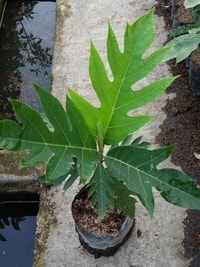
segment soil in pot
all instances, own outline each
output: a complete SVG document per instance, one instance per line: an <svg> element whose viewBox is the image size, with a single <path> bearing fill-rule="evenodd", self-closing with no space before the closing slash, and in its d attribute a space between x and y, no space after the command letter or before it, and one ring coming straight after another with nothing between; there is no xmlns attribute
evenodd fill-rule
<svg viewBox="0 0 200 267"><path fill-rule="evenodd" d="M74 199L72 206L72 211L73 217L75 221L75 228L78 233L81 244L92 254L97 258L101 256L110 256L114 255L124 242L128 239L132 232L134 225L134 221L125 215L121 212L115 211L108 211L104 217L104 218L99 217L96 208L92 204L91 200L87 196L88 188L83 188L77 195Z"/></svg>
<svg viewBox="0 0 200 267"><path fill-rule="evenodd" d="M73 206L73 215L77 223L87 230L99 235L109 235L114 236L118 235L119 230L125 219L125 215L121 212L120 213L116 212L107 212L107 213L103 219L98 216L96 208L92 205L91 200L86 197L85 198L75 199Z"/></svg>
<svg viewBox="0 0 200 267"><path fill-rule="evenodd" d="M191 55L191 59L194 64L200 68L200 48L196 49Z"/></svg>
<svg viewBox="0 0 200 267"><path fill-rule="evenodd" d="M171 12L173 12L173 19L172 28L175 28L182 25L186 25L192 23L193 18L192 17L193 15L191 9L185 9L185 7L183 5L184 1L182 0L178 1L177 0L177 5L175 10Z"/></svg>

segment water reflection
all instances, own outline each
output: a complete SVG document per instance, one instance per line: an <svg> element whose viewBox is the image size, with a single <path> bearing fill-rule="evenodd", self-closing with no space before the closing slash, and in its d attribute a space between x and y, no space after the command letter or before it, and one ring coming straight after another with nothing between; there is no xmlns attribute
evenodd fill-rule
<svg viewBox="0 0 200 267"><path fill-rule="evenodd" d="M12 226L14 230L20 231L21 229L20 230L21 225L20 227L20 222L24 221L25 220L27 219L24 217L9 217L11 218L4 216L6 217L2 216L0 218L0 229L4 229L8 226ZM7 241L7 237L0 233L0 241Z"/></svg>
<svg viewBox="0 0 200 267"><path fill-rule="evenodd" d="M6 3L6 7L0 32L0 104L0 119L6 118L10 118L14 119L11 106L7 99L9 97L17 99L21 99L33 107L39 109L39 105L35 93L32 88L31 83L34 82L39 84L45 88L49 89L51 84L51 75L52 55L53 43L55 28L55 1L34 1L10 0Z"/></svg>
<svg viewBox="0 0 200 267"><path fill-rule="evenodd" d="M36 225L36 218L39 204L38 200L38 195L31 201L22 199L27 195L22 196L19 192L18 195L13 193L12 195L8 193L7 195L0 192L0 266L8 267L13 266L32 266L33 257L34 253L35 235ZM21 200L12 200L12 198L19 199L21 198ZM5 197L10 200L4 200ZM33 197L33 193L29 195Z"/></svg>
<svg viewBox="0 0 200 267"><path fill-rule="evenodd" d="M16 266L26 267L27 266L32 266L33 259L34 255L35 236L36 224L36 216L28 216L20 218L14 217L10 217L6 218L7 224L1 219L1 223L3 221L4 225L3 229L1 229L0 238L0 260L1 266L7 267Z"/></svg>

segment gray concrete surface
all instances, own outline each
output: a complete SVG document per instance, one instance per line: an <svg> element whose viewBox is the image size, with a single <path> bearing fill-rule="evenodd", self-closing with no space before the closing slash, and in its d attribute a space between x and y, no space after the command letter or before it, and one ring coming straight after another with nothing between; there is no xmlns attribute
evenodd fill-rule
<svg viewBox="0 0 200 267"><path fill-rule="evenodd" d="M38 215L34 267L158 267L188 267L188 261L185 257L181 243L184 235L182 222L185 216L185 210L165 203L155 191L156 209L152 220L148 215L145 209L138 204L136 215L136 228L128 241L113 257L103 257L96 259L82 248L78 240L71 214L71 203L74 195L78 190L78 185L76 184L65 193L61 187L51 188L37 188L41 193L40 209ZM154 6L156 2L152 0L147 1L111 0L81 0L57 0L57 21L53 65L53 78L52 93L64 102L68 87L74 87L82 94L94 103L98 102L91 90L88 74L88 63L90 40L92 39L106 61L105 48L108 22L110 22L120 42L122 43L124 29L127 22L131 23L136 19ZM18 179L23 182L34 180L41 171L41 168L33 169L26 172L17 170L18 156L1 153L0 179L1 187L5 180L15 183ZM155 137L160 131L159 127L165 117L161 109L168 97L174 98L174 95L164 95L154 103L145 107L144 112L158 116L153 122L142 129L138 135L143 134L146 141L155 141ZM167 36L162 18L155 16L155 27L159 36L151 49L161 47ZM170 74L167 65L163 64L151 75L140 82L141 86L153 80ZM7 163L9 159L12 164L2 164L4 158ZM136 235L140 229L141 235ZM166 161L166 165L171 164Z"/></svg>
<svg viewBox="0 0 200 267"><path fill-rule="evenodd" d="M77 235L74 229L74 225L71 214L71 203L74 195L78 190L78 185L76 185L64 193L61 187L44 190L41 197L41 208L38 217L38 224L36 246L35 266L58 267L157 267L181 267L188 266L188 261L184 257L183 249L181 243L184 235L182 222L185 216L185 210L173 206L164 202L155 191L156 205L156 211L153 219L150 219L146 211L139 205L137 206L136 221L136 226L134 232L126 244L112 257L103 257L96 259L82 248L79 243ZM64 102L67 87L71 87L76 88L79 92L90 100L96 103L95 95L90 91L91 87L88 77L88 59L90 42L91 38L105 59L105 41L107 34L107 25L109 20L118 38L122 43L122 35L127 22L131 23L139 16L143 14L154 6L156 2L152 0L147 1L111 0L98 0L94 1L88 0L71 0L67 1L61 0L57 0L57 26L54 52L53 71L53 84L52 93ZM143 129L140 133L144 135L145 139L149 141L154 141L156 136L159 132L159 126L165 117L161 109L165 102L167 97L173 97L173 95L163 95L159 100L145 108L144 112L157 115L157 119ZM152 48L161 47L165 40L167 35L162 18L155 16L155 27L158 34L158 37ZM170 75L167 64L164 64L150 76L140 82L143 85L149 81L163 76ZM141 232L141 236L137 237L138 228ZM166 161L166 165L170 164Z"/></svg>

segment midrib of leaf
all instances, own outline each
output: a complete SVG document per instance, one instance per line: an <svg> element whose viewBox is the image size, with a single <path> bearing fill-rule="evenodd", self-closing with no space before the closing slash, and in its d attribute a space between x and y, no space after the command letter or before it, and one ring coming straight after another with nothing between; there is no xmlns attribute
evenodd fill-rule
<svg viewBox="0 0 200 267"><path fill-rule="evenodd" d="M122 76L122 80L118 89L118 92L115 99L113 107L110 108L112 108L111 115L109 118L106 127L107 125L106 130L107 128L106 132L105 130L104 139L108 131L111 127L108 126L112 123L111 122L113 117L114 111L118 109L119 108L121 107L116 107L118 100L120 96L121 90L122 87L123 89L124 82L127 77L126 76L127 73L129 68L130 68L131 63L130 62L131 62L134 55L134 49L133 52L130 58L129 57L129 64L128 62L127 67L125 71L124 70L124 75Z"/></svg>
<svg viewBox="0 0 200 267"><path fill-rule="evenodd" d="M151 175L148 173L140 169L139 170L139 166L141 166L144 164L139 165L136 167L114 157L108 156L106 157L109 158L114 161L117 162L122 165L127 166L127 168L134 169L138 174L141 187L142 186L144 194L146 195L144 188L142 181L143 179L141 177L143 173L146 177L147 176L154 181L156 181L159 185L163 185L168 187L169 188L178 192L183 195L183 194L187 196L188 194L191 199L191 197L195 200L197 199L192 195L191 195L184 191L181 191L179 187L173 186L167 183L162 180L160 180L155 176ZM165 154L164 152L158 156L153 159L155 159L160 157L160 155ZM146 163L151 162L151 160L147 161L145 161L145 166L146 164ZM156 188L158 186L153 185L152 187ZM123 178L122 181L126 182ZM158 172L159 175L159 170L157 170ZM132 190L131 187L130 190Z"/></svg>
<svg viewBox="0 0 200 267"><path fill-rule="evenodd" d="M43 142L34 141L34 142L29 140L21 139L23 138L16 139L12 138L12 140L20 141L26 143L30 143L32 148L33 144L43 146L47 146L55 148L55 147L62 148L73 149L89 151L96 151L96 149L94 148L89 148L85 146L78 146L74 145L62 144Z"/></svg>
<svg viewBox="0 0 200 267"><path fill-rule="evenodd" d="M43 146L47 146L55 148L55 147L62 148L75 149L89 151L96 151L96 149L94 148L89 148L84 145L84 143L83 142L83 146L72 145L69 141L69 144L60 144L51 142L47 142L45 138L44 139L42 134L41 136L39 129L33 126L35 125L31 123L32 126L34 130L38 130L39 135L42 139L42 141L33 141L25 139L21 138L23 137L15 138L6 138L13 141L14 140L18 142L24 143L28 143L31 144L31 148L34 144L36 145ZM49 132L48 128L47 129Z"/></svg>
<svg viewBox="0 0 200 267"><path fill-rule="evenodd" d="M142 181L141 174L144 174L145 176L149 175L148 176L153 178L154 180L154 176L153 176L146 172L140 169L139 170L139 166L142 166L142 164L137 166L138 167L135 167L129 164L128 163L113 157L107 156L107 158L109 158L115 161L124 166L126 165L128 167L126 168L133 169L137 172L140 179L139 178L140 182L140 183L143 189L144 189L143 184L141 181ZM161 182L158 179L159 183ZM145 163L146 164L148 161L145 162ZM145 190L144 191L145 193Z"/></svg>
<svg viewBox="0 0 200 267"><path fill-rule="evenodd" d="M139 40L140 39L137 39L132 50L132 53L130 57L129 55L129 61L127 65L127 67L124 72L124 75L121 76L122 81L121 82L120 86L118 88L118 94L116 96L113 106L111 110L111 115L108 120L106 127L106 129L104 137L105 137L109 129L111 129L112 128L108 126L112 123L111 122L113 117L114 111L123 107L123 105L118 106L117 105L118 99L120 98L120 94L121 92L126 79L132 75L130 74L129 76L127 75L128 71L130 68L132 64L131 63L133 60L135 53L135 47L137 47ZM127 90L134 92L133 91L133 90L128 85ZM141 71L138 68L138 72L137 70L133 73L138 74L136 73ZM143 60L140 54L140 58L141 62ZM125 50L122 54L126 53L126 51ZM136 81L135 81L131 84L133 85ZM126 103L124 105L125 106L128 104ZM114 80L115 82L115 79Z"/></svg>
<svg viewBox="0 0 200 267"><path fill-rule="evenodd" d="M138 174L139 182L136 182L137 186L139 183L140 187L139 186L140 190L135 191L135 189L130 186L131 182L130 181L130 174L128 175L129 185L128 187L127 182L127 180L122 178L124 177L119 174L119 176L116 175L115 178L119 179L119 180L124 182L129 190L133 191L137 194L142 198L141 200L143 204L148 211L151 216L153 215L154 205L152 206L149 201L146 201L146 199L149 199L149 194L148 196L149 190L149 186L147 191L145 188L144 183L142 183L142 179L143 180L141 177L143 173L146 177L147 175L147 173L146 172L141 170L137 168L133 168L133 166L129 164L123 162L125 161L122 161L118 159L108 156L108 158L114 159L115 162L119 162L119 164L127 165L128 167L128 173L130 173L130 169L132 168L132 169L136 170L137 174ZM151 193L150 197L153 198L152 194ZM150 176L149 173L148 176Z"/></svg>
<svg viewBox="0 0 200 267"><path fill-rule="evenodd" d="M33 123L32 124L32 120L29 120L29 117L28 117L24 115L24 116L26 119L27 122L28 120L27 126L30 126L36 131L43 141L44 142L39 142L27 140L20 138L15 140L27 142L31 144L43 145L57 147L61 147L76 148L83 149L83 147L73 146L70 141L67 135L66 136L66 131L64 131L64 129L57 118L53 113L51 113L56 120L56 121L60 127L61 131L64 135L66 137L67 145L54 143L48 143L45 137L41 133L39 128ZM49 131L48 127L46 125L45 131L46 129L49 133L53 135L53 133ZM78 136L82 139L80 140L83 140L81 136ZM84 145L84 141L82 144ZM41 120L43 121L42 118ZM84 147L86 148L85 145ZM52 110L50 111L52 112Z"/></svg>

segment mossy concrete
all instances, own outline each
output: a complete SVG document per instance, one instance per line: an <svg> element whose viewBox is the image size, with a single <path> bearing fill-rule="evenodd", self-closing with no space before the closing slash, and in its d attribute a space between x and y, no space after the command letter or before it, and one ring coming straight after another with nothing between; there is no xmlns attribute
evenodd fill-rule
<svg viewBox="0 0 200 267"><path fill-rule="evenodd" d="M37 166L38 167L24 168L20 168L20 161L24 154L25 153L16 153L0 150L0 174L14 174L20 176L27 176L31 179L40 175L43 173L44 166L42 164Z"/></svg>
<svg viewBox="0 0 200 267"><path fill-rule="evenodd" d="M38 214L37 225L37 229L35 241L35 254L34 258L33 267L40 267L45 266L44 258L46 252L50 227L53 227L54 224L56 224L56 219L54 215L55 205L55 204L52 200L52 194L48 194L50 187L46 186L43 186L42 190L40 192L40 206Z"/></svg>

